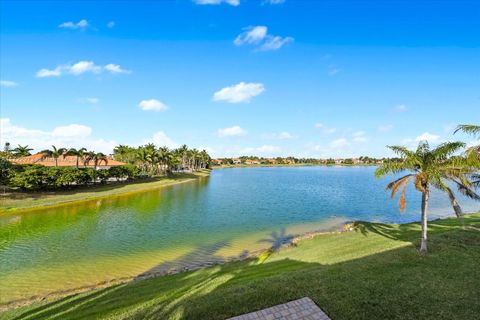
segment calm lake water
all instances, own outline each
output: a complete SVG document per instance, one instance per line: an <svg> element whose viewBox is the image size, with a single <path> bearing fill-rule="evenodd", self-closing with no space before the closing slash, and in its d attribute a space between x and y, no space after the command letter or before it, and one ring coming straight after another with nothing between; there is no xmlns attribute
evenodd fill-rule
<svg viewBox="0 0 480 320"><path fill-rule="evenodd" d="M392 201L384 187L392 178L376 180L373 175L375 167L276 167L272 168L215 169L210 176L197 181L133 195L115 197L56 208L0 216L0 303L92 285L115 279L137 276L149 271L160 272L208 262L216 262L277 244L279 239L310 231L334 229L348 220L361 220L403 223L419 219L420 196L410 187L407 195L407 212L399 214L396 200ZM447 197L433 192L430 210L431 219L453 214ZM465 211L479 211L479 205L460 197Z"/></svg>

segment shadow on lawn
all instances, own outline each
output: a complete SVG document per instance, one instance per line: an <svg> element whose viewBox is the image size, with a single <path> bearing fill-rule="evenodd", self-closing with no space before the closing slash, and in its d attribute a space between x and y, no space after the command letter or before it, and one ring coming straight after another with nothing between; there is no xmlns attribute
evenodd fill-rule
<svg viewBox="0 0 480 320"><path fill-rule="evenodd" d="M271 232L270 237L271 238L262 239L257 242L260 243L266 243L271 244L270 247L270 251L274 252L279 250L282 246L286 245L290 245L292 244L295 237L294 235L290 234L286 234L286 230L285 228L281 228L280 232L275 231Z"/></svg>
<svg viewBox="0 0 480 320"><path fill-rule="evenodd" d="M310 297L334 319L472 319L480 313L480 304L477 299L480 286L480 278L471 272L477 270L480 257L480 232L473 230L463 230L459 228L447 233L432 233L430 240L431 255L420 257L412 245L340 263L328 265L286 259L259 264L256 259L216 266L191 272L139 281L62 299L27 311L14 319L80 319L115 317L114 311L129 312L122 317L130 319L222 319L275 305L306 296ZM391 239L409 239L417 236L417 229L407 226L403 230L409 234L405 237L381 224L368 224L359 231L368 236L369 232L379 233ZM214 253L225 243L219 243L206 250ZM446 225L433 222L432 228L439 230Z"/></svg>

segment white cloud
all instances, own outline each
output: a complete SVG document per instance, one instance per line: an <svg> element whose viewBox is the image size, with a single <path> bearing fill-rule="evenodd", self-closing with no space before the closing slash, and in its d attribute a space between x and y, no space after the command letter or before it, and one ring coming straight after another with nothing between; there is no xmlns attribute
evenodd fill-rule
<svg viewBox="0 0 480 320"><path fill-rule="evenodd" d="M114 74L124 73L128 74L132 71L121 68L121 66L116 64L108 64L103 67L94 63L93 61L88 61L84 60L73 64L60 65L53 69L44 68L40 70L36 73L36 77L42 78L47 77L58 77L64 74L69 74L77 76L85 73L89 73L98 74L104 71Z"/></svg>
<svg viewBox="0 0 480 320"><path fill-rule="evenodd" d="M240 4L240 0L191 0L195 3L201 5L218 5L224 3L234 6L238 6Z"/></svg>
<svg viewBox="0 0 480 320"><path fill-rule="evenodd" d="M423 141L427 141L430 143L434 143L439 142L440 138L440 136L438 135L432 134L428 132L426 132L416 137L415 140L417 142Z"/></svg>
<svg viewBox="0 0 480 320"><path fill-rule="evenodd" d="M273 133L264 135L264 138L269 139L275 139L284 140L293 139L297 137L293 135L288 132L284 131L284 132L277 133Z"/></svg>
<svg viewBox="0 0 480 320"><path fill-rule="evenodd" d="M336 128L331 128L327 127L321 123L316 123L314 128L321 129L323 133L328 134L332 134L336 132Z"/></svg>
<svg viewBox="0 0 480 320"><path fill-rule="evenodd" d="M244 29L247 30L243 32L235 38L234 43L235 45L240 46L246 44L256 44L263 40L266 36L267 34L267 30L268 30L266 26L251 26Z"/></svg>
<svg viewBox="0 0 480 320"><path fill-rule="evenodd" d="M365 132L363 131L357 131L352 134L353 140L353 142L360 143L365 143L367 141L367 137L365 136Z"/></svg>
<svg viewBox="0 0 480 320"><path fill-rule="evenodd" d="M110 21L107 23L107 27L109 28L113 28L115 26L115 22L114 21Z"/></svg>
<svg viewBox="0 0 480 320"><path fill-rule="evenodd" d="M143 110L146 111L164 111L168 109L168 108L169 107L160 101L155 99L152 99L148 100L142 100L139 104L138 106Z"/></svg>
<svg viewBox="0 0 480 320"><path fill-rule="evenodd" d="M111 153L117 144L115 140L105 140L92 137L92 129L87 126L79 124L73 124L55 127L52 131L48 131L21 127L14 124L7 118L0 118L0 144L2 145L6 142L10 142L14 147L18 144L24 145L28 145L38 151L49 148L53 145L60 147L71 147L78 148L85 147L90 150L107 153Z"/></svg>
<svg viewBox="0 0 480 320"><path fill-rule="evenodd" d="M349 142L344 138L341 138L334 140L330 142L330 147L334 149L342 148L348 146L349 146Z"/></svg>
<svg viewBox="0 0 480 320"><path fill-rule="evenodd" d="M89 25L87 20L83 19L78 22L79 23L71 22L65 22L59 25L60 28L71 29L85 29Z"/></svg>
<svg viewBox="0 0 480 320"><path fill-rule="evenodd" d="M240 127L241 126L236 125L236 126L225 128L220 129L217 131L217 135L220 137L226 137L239 136L243 136L247 134L247 131Z"/></svg>
<svg viewBox="0 0 480 320"><path fill-rule="evenodd" d="M290 43L294 41L294 37L283 37L283 38L279 36L268 36L263 44L259 49L261 51L267 51L280 49L283 45Z"/></svg>
<svg viewBox="0 0 480 320"><path fill-rule="evenodd" d="M105 70L110 72L114 74L124 73L128 74L132 72L130 70L122 69L120 65L116 64L108 64L104 67L105 69Z"/></svg>
<svg viewBox="0 0 480 320"><path fill-rule="evenodd" d="M262 2L266 4L270 4L274 5L277 4L281 4L285 3L286 0L264 0L264 2Z"/></svg>
<svg viewBox="0 0 480 320"><path fill-rule="evenodd" d="M408 110L408 107L404 104L400 104L396 106L395 105L394 110L396 112L404 112Z"/></svg>
<svg viewBox="0 0 480 320"><path fill-rule="evenodd" d="M18 86L18 83L13 81L5 80L1 80L0 82L0 86L3 87L14 87Z"/></svg>
<svg viewBox="0 0 480 320"><path fill-rule="evenodd" d="M62 126L56 127L52 132L52 136L55 137L85 137L83 138L90 136L92 129L89 127L83 125L75 124L70 124L72 125Z"/></svg>
<svg viewBox="0 0 480 320"><path fill-rule="evenodd" d="M78 102L88 104L95 104L99 103L100 100L97 98L93 97L87 98L89 97L85 98L78 99Z"/></svg>
<svg viewBox="0 0 480 320"><path fill-rule="evenodd" d="M74 75L79 75L84 73L89 72L97 74L101 72L102 68L91 61L80 61L68 67L66 67L66 70L70 73Z"/></svg>
<svg viewBox="0 0 480 320"><path fill-rule="evenodd" d="M294 37L285 37L270 35L268 33L268 28L265 26L251 26L243 29L245 30L234 39L234 44L238 46L247 45L259 45L258 51L266 51L275 50L279 49L286 44L294 41Z"/></svg>
<svg viewBox="0 0 480 320"><path fill-rule="evenodd" d="M51 70L44 68L40 70L36 73L36 77L40 78L49 77L56 77L60 76L62 72L62 68L59 66L54 69Z"/></svg>
<svg viewBox="0 0 480 320"><path fill-rule="evenodd" d="M162 131L160 131L155 133L151 139L144 142L144 144L147 143L153 143L157 146L159 147L161 146L165 146L169 148L176 148L180 145L174 141L169 137L168 137L166 133Z"/></svg>
<svg viewBox="0 0 480 320"><path fill-rule="evenodd" d="M225 101L230 103L234 103L249 102L251 98L257 96L262 93L265 89L262 83L250 83L240 82L238 84L223 88L220 90L214 93L213 100L216 101Z"/></svg>

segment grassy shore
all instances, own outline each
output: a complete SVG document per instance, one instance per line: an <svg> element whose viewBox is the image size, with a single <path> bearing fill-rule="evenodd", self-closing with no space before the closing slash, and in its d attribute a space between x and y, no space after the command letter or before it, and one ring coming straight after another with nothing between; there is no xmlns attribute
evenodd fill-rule
<svg viewBox="0 0 480 320"><path fill-rule="evenodd" d="M433 220L429 225L429 245L430 253L426 256L419 255L417 249L420 227L417 223L401 225L373 223L355 223L355 231L321 235L311 239L301 241L295 246L254 259L217 266L179 274L123 284L51 301L47 301L5 312L0 318L11 319L93 319L221 319L270 306L306 296L310 297L335 320L348 319L475 319L480 313L480 271L478 267L480 259L480 214L465 216L463 227L458 219Z"/></svg>
<svg viewBox="0 0 480 320"><path fill-rule="evenodd" d="M4 195L0 195L0 214L8 211L49 207L60 205L68 203L85 201L118 195L122 195L146 191L185 182L202 177L209 176L209 170L203 170L192 173L178 173L168 177L151 178L129 182L122 182L104 185L91 186L84 188L75 189L66 191L45 192L12 193Z"/></svg>
<svg viewBox="0 0 480 320"><path fill-rule="evenodd" d="M239 168L262 167L302 167L321 166L326 167L343 166L347 167L358 166L366 167L367 166L376 166L379 164L321 164L301 163L297 163L295 164L246 164L220 165L216 165L212 167L213 169L228 168Z"/></svg>

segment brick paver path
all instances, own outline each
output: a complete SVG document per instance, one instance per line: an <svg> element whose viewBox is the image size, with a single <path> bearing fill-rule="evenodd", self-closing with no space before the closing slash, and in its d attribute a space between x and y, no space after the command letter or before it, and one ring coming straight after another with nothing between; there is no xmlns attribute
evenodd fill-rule
<svg viewBox="0 0 480 320"><path fill-rule="evenodd" d="M300 320L331 320L310 298L306 297L301 299L292 301L287 303L274 306L269 308L254 312L234 317L226 320L275 320L279 319Z"/></svg>

